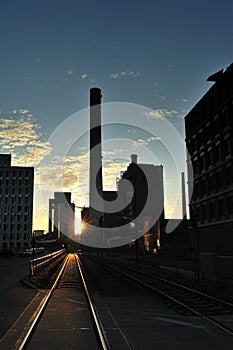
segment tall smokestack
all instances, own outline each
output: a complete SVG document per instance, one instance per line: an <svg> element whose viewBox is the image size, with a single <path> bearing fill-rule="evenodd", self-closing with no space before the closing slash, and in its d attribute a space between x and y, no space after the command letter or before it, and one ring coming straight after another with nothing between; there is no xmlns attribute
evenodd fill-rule
<svg viewBox="0 0 233 350"><path fill-rule="evenodd" d="M186 219L187 218L186 211L186 199L185 184L185 177L184 172L181 172L181 180L182 196L182 215L183 219Z"/></svg>
<svg viewBox="0 0 233 350"><path fill-rule="evenodd" d="M90 91L90 187L89 202L90 208L96 207L97 197L97 192L102 197L103 188L102 185L102 158L101 121L101 90L98 88L91 88Z"/></svg>

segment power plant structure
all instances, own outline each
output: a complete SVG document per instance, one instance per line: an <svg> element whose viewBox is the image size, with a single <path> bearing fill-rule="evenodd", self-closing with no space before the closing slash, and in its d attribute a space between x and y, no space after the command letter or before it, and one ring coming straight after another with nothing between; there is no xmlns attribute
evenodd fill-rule
<svg viewBox="0 0 233 350"><path fill-rule="evenodd" d="M81 215L82 221L96 227L113 228L119 228L136 219L143 210L147 202L148 196L151 200L149 213L144 213L137 227L143 227L146 222L151 221L156 217L164 218L164 199L163 176L163 165L143 164L137 162L137 155L131 154L131 162L126 170L118 181L116 191L104 191L103 187L102 168L102 141L101 118L101 100L102 96L100 88L95 87L90 90L90 175L89 182L90 186L89 197L89 208L83 208ZM123 229L119 229L120 235L124 234ZM127 186L127 182L131 183L131 190ZM127 204L129 198L132 198L131 202ZM110 206L112 210L109 211Z"/></svg>

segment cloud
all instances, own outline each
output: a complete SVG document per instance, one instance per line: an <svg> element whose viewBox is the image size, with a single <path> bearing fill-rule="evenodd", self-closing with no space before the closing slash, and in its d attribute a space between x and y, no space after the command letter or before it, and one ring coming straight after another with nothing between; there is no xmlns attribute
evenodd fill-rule
<svg viewBox="0 0 233 350"><path fill-rule="evenodd" d="M43 140L42 134L40 130L41 128L40 124L34 119L33 120L32 115L29 110L25 109L20 109L19 111L13 110L14 117L8 118L0 118L0 150L2 153L6 152L12 154L12 161L15 165L20 166L35 166L51 151L51 147L49 143Z"/></svg>
<svg viewBox="0 0 233 350"><path fill-rule="evenodd" d="M152 136L148 138L147 141L148 142L158 141L161 139L158 137Z"/></svg>
<svg viewBox="0 0 233 350"><path fill-rule="evenodd" d="M19 115L20 114L24 115L29 113L30 111L26 109L20 109L19 111Z"/></svg>
<svg viewBox="0 0 233 350"><path fill-rule="evenodd" d="M110 74L110 78L114 79L118 79L124 77L137 77L141 75L142 74L138 71L130 71L124 72L126 71L122 71L118 73L114 73Z"/></svg>
<svg viewBox="0 0 233 350"><path fill-rule="evenodd" d="M152 136L146 139L139 139L133 142L132 146L132 150L134 150L141 146L146 146L150 143L156 141L160 141L160 138L158 137Z"/></svg>
<svg viewBox="0 0 233 350"><path fill-rule="evenodd" d="M71 68L68 68L65 72L64 80L66 81L71 78L74 74L74 67L69 67Z"/></svg>
<svg viewBox="0 0 233 350"><path fill-rule="evenodd" d="M82 74L81 78L83 79L81 80L86 80L87 78L87 74Z"/></svg>
<svg viewBox="0 0 233 350"><path fill-rule="evenodd" d="M129 161L118 160L112 160L104 164L103 171L104 186L104 190L116 190L116 181L120 176L121 171L124 171L129 164Z"/></svg>
<svg viewBox="0 0 233 350"><path fill-rule="evenodd" d="M175 110L161 109L157 109L149 112L146 112L145 115L151 118L160 118L162 119L166 117L171 117L179 115L177 114L179 113Z"/></svg>

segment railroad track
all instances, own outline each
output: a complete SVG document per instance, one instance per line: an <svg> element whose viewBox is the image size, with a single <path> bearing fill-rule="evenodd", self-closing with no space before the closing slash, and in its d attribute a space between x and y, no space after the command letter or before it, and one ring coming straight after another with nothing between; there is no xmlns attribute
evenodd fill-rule
<svg viewBox="0 0 233 350"><path fill-rule="evenodd" d="M39 304L33 312L33 314L24 327L14 346L10 345L8 348L7 341L7 336L0 344L0 349L15 349L20 350L29 349L33 349L61 348L61 341L65 341L63 348L73 349L77 342L81 348L84 341L83 348L108 350L111 349L106 336L96 312L88 290L87 284L85 280L82 265L79 258L76 254L68 254L64 261L55 282L50 290L46 292ZM85 322L84 327L80 327L75 328L75 321L80 312L80 322ZM12 330L13 334L17 328L16 326ZM63 331L64 337L60 336ZM46 339L46 331L48 331Z"/></svg>
<svg viewBox="0 0 233 350"><path fill-rule="evenodd" d="M167 305L177 312L184 316L189 316L191 315L200 317L212 325L228 335L233 336L233 329L218 320L218 318L222 316L233 315L233 304L199 291L161 277L141 269L138 265L137 268L131 266L127 263L124 263L120 261L116 262L105 261L101 261L98 259L99 263L106 268L119 274L143 286L145 289L157 294Z"/></svg>

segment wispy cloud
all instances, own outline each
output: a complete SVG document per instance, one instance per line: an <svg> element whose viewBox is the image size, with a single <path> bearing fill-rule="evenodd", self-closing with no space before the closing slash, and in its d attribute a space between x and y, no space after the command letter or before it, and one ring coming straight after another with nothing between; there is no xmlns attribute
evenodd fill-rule
<svg viewBox="0 0 233 350"><path fill-rule="evenodd" d="M74 67L69 67L71 68L68 68L65 72L64 80L66 81L70 79L74 74Z"/></svg>
<svg viewBox="0 0 233 350"><path fill-rule="evenodd" d="M141 139L141 138L137 140L134 141L132 145L132 151L134 151L140 147L141 146L146 146L152 142L156 141L160 141L160 138L158 137L152 136L146 139Z"/></svg>
<svg viewBox="0 0 233 350"><path fill-rule="evenodd" d="M12 161L16 163L16 165L31 166L36 166L51 150L50 144L47 141L43 140L42 133L40 132L41 126L32 115L29 110L25 109L21 109L19 110L13 110L12 112L13 116L6 118L0 118L0 149L2 153L6 152L12 154Z"/></svg>
<svg viewBox="0 0 233 350"><path fill-rule="evenodd" d="M118 79L124 77L137 77L141 75L142 74L138 71L123 71L119 72L110 74L110 78L114 79Z"/></svg>
<svg viewBox="0 0 233 350"><path fill-rule="evenodd" d="M169 117L178 116L178 112L176 110L160 109L155 109L157 110L150 111L145 113L145 115L151 118L159 118L164 119L162 118Z"/></svg>
<svg viewBox="0 0 233 350"><path fill-rule="evenodd" d="M160 96L160 99L164 101L165 99L166 101L166 96L162 96L164 95Z"/></svg>

